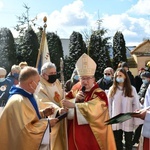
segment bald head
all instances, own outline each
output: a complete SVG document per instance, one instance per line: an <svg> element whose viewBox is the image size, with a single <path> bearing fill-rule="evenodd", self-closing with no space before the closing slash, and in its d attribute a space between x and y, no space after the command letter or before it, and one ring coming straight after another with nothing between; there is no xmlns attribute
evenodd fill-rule
<svg viewBox="0 0 150 150"><path fill-rule="evenodd" d="M19 80L21 82L23 82L37 75L38 75L38 73L37 69L33 67L28 66L24 68L23 68L20 73Z"/></svg>
<svg viewBox="0 0 150 150"><path fill-rule="evenodd" d="M19 83L20 87L31 93L34 93L34 89L35 90L37 85L40 80L40 77L36 68L29 66L25 67L21 70L19 77Z"/></svg>

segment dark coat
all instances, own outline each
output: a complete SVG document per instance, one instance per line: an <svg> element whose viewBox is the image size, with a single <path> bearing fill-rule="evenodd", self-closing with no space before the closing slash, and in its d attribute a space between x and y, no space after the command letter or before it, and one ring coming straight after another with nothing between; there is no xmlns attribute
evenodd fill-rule
<svg viewBox="0 0 150 150"><path fill-rule="evenodd" d="M78 81L77 80L73 80L73 82L70 78L67 82L66 80L65 88L65 92L69 92L72 88Z"/></svg>
<svg viewBox="0 0 150 150"><path fill-rule="evenodd" d="M131 72L132 71L128 70L127 73L129 77L131 84L131 85L135 87L134 77Z"/></svg>
<svg viewBox="0 0 150 150"><path fill-rule="evenodd" d="M107 84L103 76L101 79L97 81L97 83L101 89L106 90L107 90L112 86L113 82L112 80L109 82Z"/></svg>
<svg viewBox="0 0 150 150"><path fill-rule="evenodd" d="M143 83L141 78L140 75L136 75L138 76L135 76L135 86L137 93L140 91L140 88L142 84Z"/></svg>

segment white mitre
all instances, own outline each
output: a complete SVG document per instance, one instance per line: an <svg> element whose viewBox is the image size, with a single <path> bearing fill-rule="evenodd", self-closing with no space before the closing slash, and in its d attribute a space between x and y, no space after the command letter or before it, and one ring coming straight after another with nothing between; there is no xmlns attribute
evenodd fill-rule
<svg viewBox="0 0 150 150"><path fill-rule="evenodd" d="M78 60L76 63L76 68L79 76L94 76L95 75L96 67L97 66L93 59L86 54L84 53Z"/></svg>

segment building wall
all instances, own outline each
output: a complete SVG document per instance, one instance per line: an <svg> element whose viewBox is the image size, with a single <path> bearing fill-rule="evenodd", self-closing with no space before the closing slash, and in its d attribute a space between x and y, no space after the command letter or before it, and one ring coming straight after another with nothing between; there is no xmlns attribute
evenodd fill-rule
<svg viewBox="0 0 150 150"><path fill-rule="evenodd" d="M148 40L149 41L145 41L138 46L136 46L138 47L134 49L133 52L131 52L134 59L137 65L137 73L140 68L144 68L148 61L150 61L150 41Z"/></svg>
<svg viewBox="0 0 150 150"><path fill-rule="evenodd" d="M68 39L61 39L63 49L64 53L64 56L67 56L65 55L69 56L69 46L70 40Z"/></svg>
<svg viewBox="0 0 150 150"><path fill-rule="evenodd" d="M129 69L132 73L134 77L137 75L138 75L138 69L136 68L129 68Z"/></svg>
<svg viewBox="0 0 150 150"><path fill-rule="evenodd" d="M138 69L145 67L146 63L150 60L150 57L146 56L142 56L144 57L137 57L137 61L138 67L137 65Z"/></svg>

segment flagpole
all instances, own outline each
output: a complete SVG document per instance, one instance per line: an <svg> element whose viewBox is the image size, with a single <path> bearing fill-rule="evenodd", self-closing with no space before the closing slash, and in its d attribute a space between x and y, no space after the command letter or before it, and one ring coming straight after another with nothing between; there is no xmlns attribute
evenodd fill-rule
<svg viewBox="0 0 150 150"><path fill-rule="evenodd" d="M42 32L42 36L41 39L40 46L39 50L36 64L36 68L38 68L39 61L40 59L41 53L44 47L44 42L45 38L43 37L45 37L47 24L46 25L47 19L46 15L43 19L44 23L44 27L43 25L44 29Z"/></svg>

